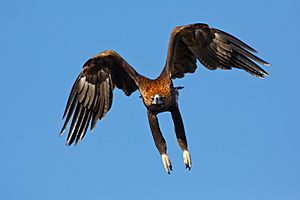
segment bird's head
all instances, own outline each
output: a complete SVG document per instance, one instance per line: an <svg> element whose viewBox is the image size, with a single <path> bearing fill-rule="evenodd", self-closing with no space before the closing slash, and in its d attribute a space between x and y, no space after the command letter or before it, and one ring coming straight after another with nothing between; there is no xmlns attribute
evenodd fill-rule
<svg viewBox="0 0 300 200"><path fill-rule="evenodd" d="M156 94L153 96L151 96L151 104L154 105L160 105L164 104L164 101L165 97L160 95L161 94Z"/></svg>

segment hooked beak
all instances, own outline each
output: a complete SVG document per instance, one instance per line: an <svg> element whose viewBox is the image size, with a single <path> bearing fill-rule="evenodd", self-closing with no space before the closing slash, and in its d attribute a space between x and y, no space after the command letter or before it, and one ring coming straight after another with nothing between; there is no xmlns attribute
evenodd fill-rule
<svg viewBox="0 0 300 200"><path fill-rule="evenodd" d="M154 105L160 105L164 103L164 97L161 96L157 94L151 97L151 104Z"/></svg>

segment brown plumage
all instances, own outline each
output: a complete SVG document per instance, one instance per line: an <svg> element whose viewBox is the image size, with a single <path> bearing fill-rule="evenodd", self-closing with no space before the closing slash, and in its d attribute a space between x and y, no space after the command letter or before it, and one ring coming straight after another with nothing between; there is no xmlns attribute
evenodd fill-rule
<svg viewBox="0 0 300 200"><path fill-rule="evenodd" d="M173 168L166 152L166 144L159 127L157 115L159 113L167 111L171 112L172 117L178 142L183 152L184 163L187 169L191 169L191 159L188 151L186 138L182 118L178 106L178 89L173 87L172 79L181 78L187 73L194 73L197 67L196 63L198 59L209 70L238 68L258 77L263 78L269 74L256 64L258 63L267 66L271 65L270 64L254 55L255 50L237 38L227 33L200 23L176 27L172 32L169 44L166 63L159 77L153 80L147 78L138 73L118 54L112 50L105 51L88 60L84 65L71 90L63 117L67 117L60 134L63 134L70 120L72 120L67 139L67 145L71 145L74 141L77 144L86 134L89 124L92 131L95 127L99 118L101 120L110 109L113 101L113 91L115 87L122 90L125 95L129 96L138 89L148 112L149 123L156 147L161 155L164 166L168 174Z"/></svg>

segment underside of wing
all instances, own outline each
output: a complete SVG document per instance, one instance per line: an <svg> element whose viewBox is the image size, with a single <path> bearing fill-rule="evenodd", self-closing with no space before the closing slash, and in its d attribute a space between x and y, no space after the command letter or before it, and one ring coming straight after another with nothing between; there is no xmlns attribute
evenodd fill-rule
<svg viewBox="0 0 300 200"><path fill-rule="evenodd" d="M71 122L66 144L71 145L75 140L76 144L85 136L89 123L92 131L95 127L98 119L102 119L112 106L113 96L113 91L115 87L121 89L128 96L133 92L137 90L136 79L138 75L132 67L122 58L115 52L111 50L108 50L90 59L85 63L81 72L72 87L67 103L63 117L66 117L65 121L60 134L62 135L65 131L69 122Z"/></svg>
<svg viewBox="0 0 300 200"><path fill-rule="evenodd" d="M207 24L192 24L190 25L176 27L172 32L169 45L168 54L166 65L166 69L169 71L171 78L182 78L185 73L193 73L196 69L196 61L198 60L207 68L211 70L220 69L226 69L237 68L242 69L251 74L261 78L268 76L268 73L261 68L258 64L269 66L270 64L255 55L256 51L251 47L235 37L223 31L214 28L210 28Z"/></svg>

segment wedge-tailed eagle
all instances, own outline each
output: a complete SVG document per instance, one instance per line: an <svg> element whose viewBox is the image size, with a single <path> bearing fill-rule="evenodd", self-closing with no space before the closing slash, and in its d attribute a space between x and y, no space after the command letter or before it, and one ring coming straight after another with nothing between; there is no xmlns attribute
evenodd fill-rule
<svg viewBox="0 0 300 200"><path fill-rule="evenodd" d="M76 144L83 139L89 126L92 131L95 127L98 119L103 119L105 115L111 108L113 99L113 90L116 88L121 89L127 97L137 90L139 91L144 104L147 110L149 123L153 138L156 146L162 158L163 165L167 173L170 173L172 166L166 151L166 143L159 126L157 115L162 112L170 112L174 123L175 131L178 143L183 152L183 158L185 167L190 170L192 165L191 158L187 144L183 121L178 106L178 88L174 87L172 79L183 78L186 73L194 73L197 67L196 63L198 59L202 65L211 70L221 69L228 70L235 68L241 69L257 77L263 78L269 75L258 64L269 66L269 63L254 55L257 52L251 47L235 37L221 30L209 27L207 24L197 23L174 28L171 34L167 56L166 63L159 77L153 80L146 77L140 74L123 59L119 54L112 50L108 50L101 53L88 60L84 65L71 90L63 116L63 118L66 118L60 134L64 133L69 122L72 120L67 139L66 144L70 145L75 142Z"/></svg>

